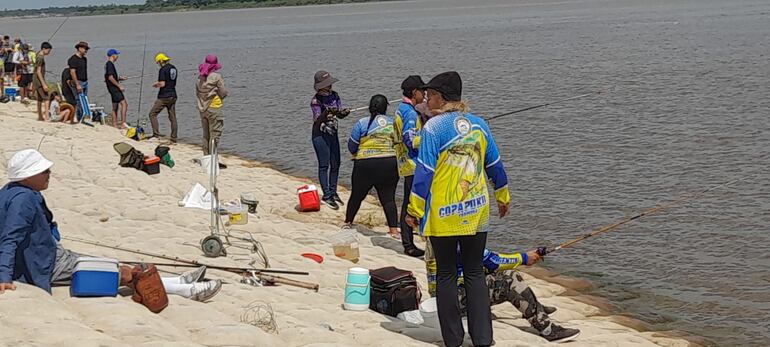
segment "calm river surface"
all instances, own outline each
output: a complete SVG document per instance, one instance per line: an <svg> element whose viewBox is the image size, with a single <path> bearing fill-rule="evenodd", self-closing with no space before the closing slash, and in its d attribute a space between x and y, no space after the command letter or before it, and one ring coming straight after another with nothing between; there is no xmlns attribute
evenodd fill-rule
<svg viewBox="0 0 770 347"><path fill-rule="evenodd" d="M724 346L770 346L770 174L768 168L770 97L770 3L765 0L727 1L619 1L581 0L477 1L441 0L228 11L71 18L52 41L55 49L47 64L57 78L76 41L87 40L93 48L89 55L92 101L108 103L101 77L106 49L114 47L123 51L117 68L124 75L139 75L145 34L148 38L147 67L141 113L146 113L155 96L150 86L157 70L151 59L158 50L165 51L180 70L178 113L183 140L198 143L200 125L193 98L193 69L208 52L218 53L232 96L225 101L226 125L223 150L269 163L293 175L314 176L315 158L310 141L309 101L312 96L312 74L325 68L341 80L336 88L349 106L363 106L375 92L398 98L400 81L409 74L428 76L451 69L461 72L465 95L476 114L491 115L604 88L608 93L498 119L490 123L510 174L514 205L511 217L495 221L490 246L502 250L556 244L680 196L747 175L753 176L680 207L641 220L551 256L546 265L556 271L595 281L598 293L610 298L618 310L652 322L656 329L679 329L707 337ZM62 19L0 20L0 33L22 34L37 46L54 31ZM131 121L137 116L139 78L127 81ZM341 181L347 185L352 164L343 160ZM341 139L347 138L353 121L341 121Z"/></svg>

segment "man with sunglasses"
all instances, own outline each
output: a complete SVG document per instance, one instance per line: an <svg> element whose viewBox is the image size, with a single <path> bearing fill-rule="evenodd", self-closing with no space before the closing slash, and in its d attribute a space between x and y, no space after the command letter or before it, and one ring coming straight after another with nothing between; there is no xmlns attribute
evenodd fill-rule
<svg viewBox="0 0 770 347"><path fill-rule="evenodd" d="M80 122L85 117L91 118L91 115L88 98L88 84L87 61L86 54L90 48L87 42L80 42L75 45L76 52L73 56L69 58L68 63L71 78L70 87L77 101L77 118Z"/></svg>

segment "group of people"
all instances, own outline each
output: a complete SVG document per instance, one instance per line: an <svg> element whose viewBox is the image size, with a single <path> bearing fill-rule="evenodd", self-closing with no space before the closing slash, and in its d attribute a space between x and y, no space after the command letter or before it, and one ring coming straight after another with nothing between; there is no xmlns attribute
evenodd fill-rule
<svg viewBox="0 0 770 347"><path fill-rule="evenodd" d="M426 83L418 76L409 76L401 83L402 97L393 117L388 114L389 100L383 95L372 96L368 114L354 123L347 147L353 159L351 191L346 208L344 227L351 228L363 200L374 187L384 211L391 236L401 240L405 254L415 257L427 255L414 243L414 229L426 238L430 254L426 257L428 272L431 294L436 296L442 336L447 347L461 346L464 336L461 316L467 314L471 339L476 347L493 345L490 304L511 302L548 341L567 341L578 335L579 331L552 324L547 316L556 309L542 305L514 270L520 264L531 265L541 259L537 252L498 254L486 249L491 203L487 179L492 182L499 218L508 214L510 199L507 175L491 130L483 119L471 113L462 96L462 82L458 73L452 71L439 74ZM47 188L52 163L35 150L24 150L13 156L7 167L10 182L0 192L0 291L15 288L13 281L30 283L50 291L51 283L68 280L77 255L59 246L59 232L40 192ZM54 48L45 41L33 58L29 57L30 46L19 42L21 71L25 85L38 102L38 119L75 122L89 116L87 54L91 47L85 42L79 42L62 75L63 102L56 91L51 91L45 79L45 60ZM318 178L323 191L322 202L336 211L344 202L337 193L341 155L338 135L339 121L350 114L332 85L339 81L326 71L318 71L314 77L315 94L311 100L312 122L312 142L318 161ZM218 143L224 127L221 109L227 94L217 57L210 54L199 67L195 90L203 133L203 152L208 155ZM178 134L175 110L178 71L165 53L157 53L155 60L159 67L158 78L152 86L158 89L158 97L149 113L154 137L166 137L160 132L157 116L163 109L167 110L171 124L170 141L176 142ZM107 89L111 97L113 124L119 128L127 128L124 77L117 72L118 49L108 49L104 76ZM164 279L168 292L205 300L218 292L222 282L198 282L203 276L198 271L178 278ZM402 176L404 197L399 216L395 195ZM0 50L9 53L4 40Z"/></svg>
<svg viewBox="0 0 770 347"><path fill-rule="evenodd" d="M462 82L458 72L450 71L435 76L427 84L418 76L408 76L401 84L403 97L393 117L387 114L389 101L382 95L372 96L369 106L369 116L354 122L347 148L353 157L351 189L343 228L350 228L364 198L374 188L384 211L391 236L401 238L405 254L418 257L426 254L414 244L413 229L419 229L420 235L427 237L427 246L431 252L426 258L431 294L436 296L442 336L446 346L453 347L463 345L464 333L461 317L467 314L470 336L475 346L489 346L493 344L491 305L509 302L516 307L538 332L548 341L561 342L575 339L580 330L561 327L551 322L548 316L555 308L543 306L514 269L521 264L532 265L541 258L535 249L525 253L499 254L485 248L489 229L490 201L487 178L492 181L499 217L504 217L509 211L510 196L507 175L491 130L483 119L470 113L468 106L462 99ZM338 137L338 120L349 116L350 110L343 107L340 97L331 87L338 81L326 71L318 71L314 78L315 95L311 102L313 120L312 141L318 160L318 176L323 192L322 203L336 210L343 201L337 193L340 153ZM396 190L400 177L404 178L404 200L399 221L395 199Z"/></svg>

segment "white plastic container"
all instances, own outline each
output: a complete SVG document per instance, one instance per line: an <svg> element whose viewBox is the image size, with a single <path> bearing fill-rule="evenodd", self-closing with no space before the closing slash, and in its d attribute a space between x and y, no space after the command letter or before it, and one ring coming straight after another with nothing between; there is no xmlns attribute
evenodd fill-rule
<svg viewBox="0 0 770 347"><path fill-rule="evenodd" d="M332 245L335 256L357 263L360 257L359 246L355 231L351 230L345 230L333 235L329 239L329 241Z"/></svg>
<svg viewBox="0 0 770 347"><path fill-rule="evenodd" d="M419 310L423 320L423 326L436 329L440 329L440 325L438 317L438 312L436 298L432 297L422 302L419 306Z"/></svg>
<svg viewBox="0 0 770 347"><path fill-rule="evenodd" d="M71 296L78 297L88 297L117 296L119 284L119 274L118 261L114 259L90 257L78 257L73 274L70 288Z"/></svg>

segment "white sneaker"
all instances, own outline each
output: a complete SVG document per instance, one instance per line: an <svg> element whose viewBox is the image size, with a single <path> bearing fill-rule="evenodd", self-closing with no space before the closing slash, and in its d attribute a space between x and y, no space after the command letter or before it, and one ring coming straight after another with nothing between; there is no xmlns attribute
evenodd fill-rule
<svg viewBox="0 0 770 347"><path fill-rule="evenodd" d="M195 269L190 270L181 274L180 279L180 283L185 284L192 284L201 281L205 276L206 270L206 266L202 266Z"/></svg>
<svg viewBox="0 0 770 347"><path fill-rule="evenodd" d="M195 301L204 302L212 298L221 290L222 284L221 280L212 280L214 281L198 282L192 284L191 296L188 298Z"/></svg>

